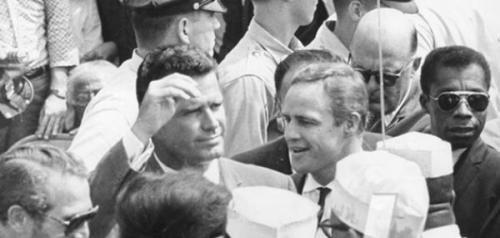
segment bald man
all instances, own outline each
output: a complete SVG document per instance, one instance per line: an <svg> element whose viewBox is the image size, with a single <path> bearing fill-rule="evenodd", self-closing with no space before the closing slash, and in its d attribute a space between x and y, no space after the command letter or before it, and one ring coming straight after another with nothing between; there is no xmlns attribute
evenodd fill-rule
<svg viewBox="0 0 500 238"><path fill-rule="evenodd" d="M382 122L388 130L388 135L398 135L405 132L398 129L397 124L420 108L418 104L418 85L413 75L420 63L420 59L415 57L417 45L417 33L411 21L400 11L388 8L371 10L363 16L354 34L350 47L352 56L351 63L356 70L362 74L369 93L369 109L372 115L366 130L373 132L381 132ZM379 77L379 57L378 46L382 42L383 67L383 91L384 103L382 104L380 98L381 92L381 81ZM379 39L379 28L378 19L380 13L382 22L380 30L381 35ZM418 128L412 128L412 130L422 131L426 125L418 125ZM397 133L391 134L392 130L396 129Z"/></svg>

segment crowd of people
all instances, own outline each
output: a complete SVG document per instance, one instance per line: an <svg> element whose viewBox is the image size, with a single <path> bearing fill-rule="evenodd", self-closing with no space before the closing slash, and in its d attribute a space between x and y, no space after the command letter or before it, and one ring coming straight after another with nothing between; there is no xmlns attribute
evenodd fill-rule
<svg viewBox="0 0 500 238"><path fill-rule="evenodd" d="M497 15L500 3L490 0L237 0L1 0L0 6L0 238L82 237L87 238L268 238L362 238L495 238L500 237L500 25Z"/></svg>

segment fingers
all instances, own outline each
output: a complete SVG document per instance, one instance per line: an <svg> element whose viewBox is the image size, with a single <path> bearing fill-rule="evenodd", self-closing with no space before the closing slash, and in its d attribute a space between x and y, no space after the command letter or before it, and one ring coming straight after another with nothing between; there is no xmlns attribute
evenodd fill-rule
<svg viewBox="0 0 500 238"><path fill-rule="evenodd" d="M198 83L188 76L183 75L181 74L175 73L165 77L161 79L157 80L151 82L148 89L149 93L155 96L164 97L179 97L185 99L193 98L202 96L200 92L197 87ZM178 89L179 90L183 91L183 93L179 93ZM178 90L168 90L170 89L176 89Z"/></svg>
<svg viewBox="0 0 500 238"><path fill-rule="evenodd" d="M38 138L42 138L49 122L50 117L47 117L43 109L40 116L39 125L35 134Z"/></svg>

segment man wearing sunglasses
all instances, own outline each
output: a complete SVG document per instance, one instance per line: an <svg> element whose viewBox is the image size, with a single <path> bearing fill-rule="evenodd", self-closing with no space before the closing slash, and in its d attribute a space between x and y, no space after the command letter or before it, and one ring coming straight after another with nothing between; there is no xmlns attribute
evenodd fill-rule
<svg viewBox="0 0 500 238"><path fill-rule="evenodd" d="M497 237L500 232L500 172L500 154L482 141L479 136L483 129L487 115L486 111L489 101L488 91L490 86L491 76L489 66L485 58L481 53L463 46L452 46L435 49L428 55L422 68L421 81L422 94L419 99L422 107L430 116L432 134L452 144L454 164L454 189L456 196L454 207L457 222L462 236L471 237Z"/></svg>
<svg viewBox="0 0 500 238"><path fill-rule="evenodd" d="M130 95L135 95L135 85L139 66L148 53L159 46L179 44L187 44L194 45L212 56L215 43L215 31L220 25L214 14L218 12L225 12L225 8L216 0L122 0L123 4L131 10L131 19L137 42L137 46L130 59L126 61L119 67L119 71L109 83L109 87L104 88L88 105L79 130L69 150L80 158L85 158L86 167L92 171L107 151L123 137L133 124L138 115L138 103L136 98Z"/></svg>
<svg viewBox="0 0 500 238"><path fill-rule="evenodd" d="M14 148L0 156L0 237L19 238L37 238L72 237L89 238L89 232L87 221L96 214L98 207L93 207L91 202L86 170L83 164L64 151L48 144L31 143Z"/></svg>
<svg viewBox="0 0 500 238"><path fill-rule="evenodd" d="M393 9L383 8L372 10L364 15L355 31L351 45L351 65L362 75L368 90L369 98L369 109L372 117L368 124L367 131L374 132L381 132L382 124L389 130L394 127L403 119L418 108L418 86L413 78L415 72L421 60L414 58L417 46L417 34L414 26L402 12ZM382 61L380 63L378 45L382 44ZM379 40L379 14L383 22L380 26L381 35ZM379 66L382 62L383 77L381 79ZM384 102L383 105L379 96L383 93ZM383 82L383 92L380 87ZM387 133L392 136L395 134Z"/></svg>

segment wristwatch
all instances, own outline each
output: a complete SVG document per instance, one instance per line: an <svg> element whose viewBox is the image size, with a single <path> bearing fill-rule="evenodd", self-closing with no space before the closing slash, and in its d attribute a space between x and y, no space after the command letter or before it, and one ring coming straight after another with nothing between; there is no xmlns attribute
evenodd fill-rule
<svg viewBox="0 0 500 238"><path fill-rule="evenodd" d="M50 89L50 94L51 94L60 99L65 100L66 98L65 94L60 91L61 90L55 89Z"/></svg>

